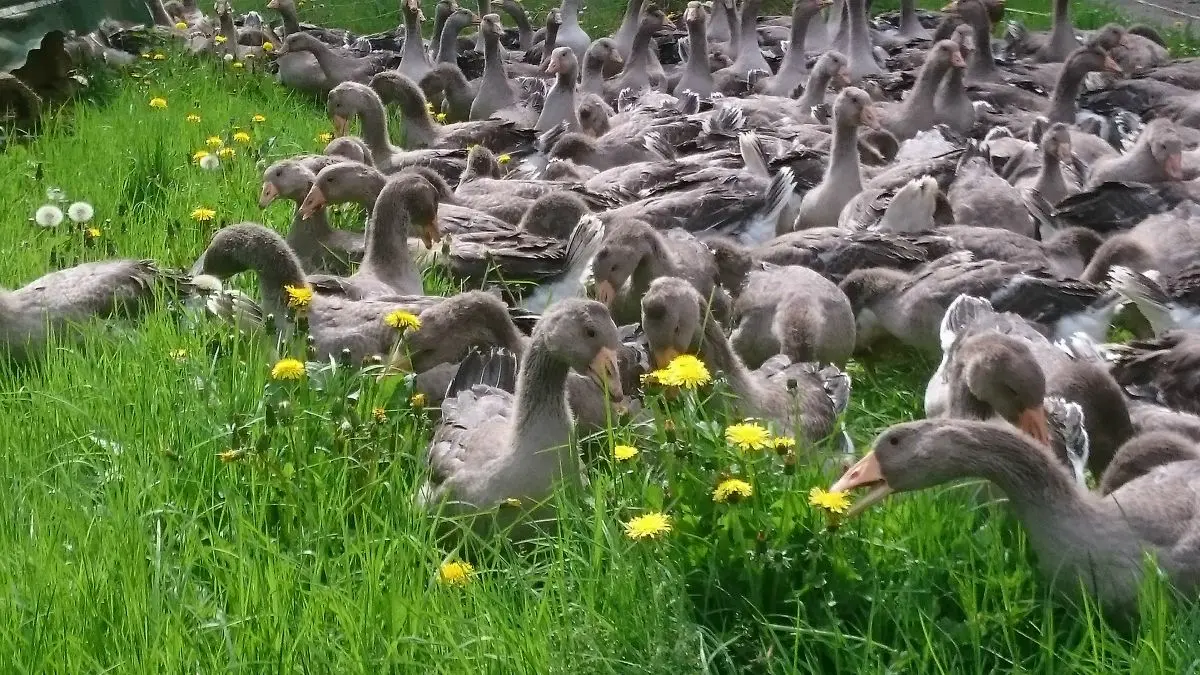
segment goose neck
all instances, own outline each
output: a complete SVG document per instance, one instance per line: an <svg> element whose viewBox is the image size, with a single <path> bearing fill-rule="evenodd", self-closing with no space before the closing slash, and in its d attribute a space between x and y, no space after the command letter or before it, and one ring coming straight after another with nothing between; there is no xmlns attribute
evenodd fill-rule
<svg viewBox="0 0 1200 675"><path fill-rule="evenodd" d="M694 73L709 72L706 28L702 20L688 23L689 50L687 67L689 71Z"/></svg>
<svg viewBox="0 0 1200 675"><path fill-rule="evenodd" d="M510 15L517 27L518 31L518 45L520 50L527 51L533 46L534 38L534 31L526 13L520 4L515 4L510 11Z"/></svg>
<svg viewBox="0 0 1200 675"><path fill-rule="evenodd" d="M806 61L805 44L809 28L813 15L811 11L805 11L798 9L793 15L790 33L790 40L788 49L784 56L780 71L785 71L802 73L805 69Z"/></svg>
<svg viewBox="0 0 1200 675"><path fill-rule="evenodd" d="M547 451L545 443L551 439L565 445L569 439L571 420L566 400L565 387L569 369L567 365L554 358L546 336L539 334L532 338L524 355L517 381L515 396L516 411L514 425L518 438L514 439L515 450L532 455Z"/></svg>
<svg viewBox="0 0 1200 675"><path fill-rule="evenodd" d="M831 158L826 170L826 180L831 180L842 185L861 185L861 175L860 160L858 148L858 125L842 120L835 120L835 124L831 149Z"/></svg>
<svg viewBox="0 0 1200 675"><path fill-rule="evenodd" d="M975 16L971 22L975 47L968 66L972 75L979 76L990 76L996 69L992 54L990 26L985 12L982 16Z"/></svg>
<svg viewBox="0 0 1200 675"><path fill-rule="evenodd" d="M484 55L485 60L483 77L488 79L501 78L506 82L507 78L504 71L500 41L498 36L488 33L483 36L485 50Z"/></svg>
<svg viewBox="0 0 1200 675"><path fill-rule="evenodd" d="M1076 61L1068 61L1063 67L1052 93L1048 118L1050 123L1061 122L1071 124L1075 122L1077 110L1076 101L1088 71Z"/></svg>
<svg viewBox="0 0 1200 675"><path fill-rule="evenodd" d="M802 94L798 101L801 119L808 119L811 115L811 108L824 102L825 94L832 76L828 69L821 67L816 67L810 74Z"/></svg>
<svg viewBox="0 0 1200 675"><path fill-rule="evenodd" d="M561 14L562 26L566 26L579 27L579 20L578 13L580 8L580 4L579 0L563 0L560 9Z"/></svg>
<svg viewBox="0 0 1200 675"><path fill-rule="evenodd" d="M405 41L402 58L410 58L425 59L425 53L421 33L420 23L418 15L405 11Z"/></svg>
<svg viewBox="0 0 1200 675"><path fill-rule="evenodd" d="M710 315L704 318L699 349L699 354L709 367L724 373L733 391L742 399L748 402L758 399L759 386L751 372L733 349L719 322Z"/></svg>
<svg viewBox="0 0 1200 675"><path fill-rule="evenodd" d="M392 147L388 136L386 114L382 102L374 97L366 97L365 105L360 106L358 113L361 120L364 140L374 156L379 158L391 153Z"/></svg>
<svg viewBox="0 0 1200 675"><path fill-rule="evenodd" d="M927 62L920 71L912 91L905 104L906 115L920 109L932 110L935 96L939 86L947 71L947 66L936 62Z"/></svg>
<svg viewBox="0 0 1200 675"><path fill-rule="evenodd" d="M438 54L438 62L453 63L457 63L457 38L462 26L458 21L452 19L445 22L439 41Z"/></svg>
<svg viewBox="0 0 1200 675"><path fill-rule="evenodd" d="M324 43L314 38L309 40L308 49L313 55L326 78L337 81L334 72L337 66L337 60L335 55L329 47Z"/></svg>
<svg viewBox="0 0 1200 675"><path fill-rule="evenodd" d="M289 35L300 32L301 28L297 12L293 3L289 2L280 3L279 11L284 28L285 33Z"/></svg>
<svg viewBox="0 0 1200 675"><path fill-rule="evenodd" d="M402 208L374 208L368 226L362 267L368 268L378 275L392 279L400 279L411 275L413 265L408 248L408 237L410 221L408 213Z"/></svg>

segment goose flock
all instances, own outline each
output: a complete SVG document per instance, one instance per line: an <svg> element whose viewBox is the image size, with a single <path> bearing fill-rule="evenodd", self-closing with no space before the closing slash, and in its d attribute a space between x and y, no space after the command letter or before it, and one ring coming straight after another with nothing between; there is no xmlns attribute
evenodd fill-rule
<svg viewBox="0 0 1200 675"><path fill-rule="evenodd" d="M70 340L75 322L147 311L164 286L244 328L307 331L315 358L381 359L415 374L417 386L442 408L428 452L429 479L416 498L431 510L480 511L514 499L537 501L587 475L569 437L603 428L618 414L635 412L645 373L690 353L728 381L737 413L789 431L806 446L837 433L851 393L845 363L896 344L940 360L925 390L925 420L894 425L831 487L835 492L866 488L850 516L894 493L979 476L999 486L1026 528L1046 576L1067 593L1082 589L1121 608L1134 605L1147 552L1184 593L1200 584L1200 150L1200 60L1172 60L1153 29L1110 24L1091 32L1074 28L1067 0L1054 0L1053 29L1042 34L1009 24L1003 42L992 38L1003 2L954 0L938 14L918 11L906 0L898 12L870 19L863 0L794 0L791 16L761 16L759 0L690 2L678 17L632 0L615 34L593 40L580 25L580 0L563 0L537 28L518 0L481 1L477 12L447 0L436 3L432 41L423 39L424 12L417 0L402 0L396 30L368 36L302 23L293 0L270 0L282 24L234 14L225 0L207 17L190 0L150 1L159 31L178 37L193 52L269 61L281 85L322 97L337 136L321 154L282 158L264 170L259 205L293 201L295 217L284 235L254 222L220 228L188 273L166 271L150 261L110 261L61 270L0 296L1 338L11 360L35 360L50 334ZM449 298L425 294L421 267L439 264L470 290ZM364 233L333 227L325 213L342 203L359 204L369 213ZM257 301L222 285L246 270L258 274ZM385 319L399 310L418 317L401 336ZM1134 337L1124 344L1107 342L1115 325ZM388 128L389 107L403 124Z"/></svg>

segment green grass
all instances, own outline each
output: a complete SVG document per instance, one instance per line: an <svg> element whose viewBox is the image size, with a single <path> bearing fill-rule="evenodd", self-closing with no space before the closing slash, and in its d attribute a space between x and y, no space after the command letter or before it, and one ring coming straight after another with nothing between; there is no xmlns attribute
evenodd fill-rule
<svg viewBox="0 0 1200 675"><path fill-rule="evenodd" d="M719 390L703 405L688 397L654 406L676 429L619 427L581 446L594 459L586 492L556 498L563 527L533 546L517 550L493 536L460 550L446 546L412 504L432 420L409 402L405 385L384 385L345 369L290 388L267 382L267 346L162 312L139 326L92 327L83 348L54 348L38 368L0 374L0 486L8 496L0 509L0 669L12 672L363 672L797 672L994 673L1185 672L1200 662L1200 613L1151 588L1142 621L1128 634L1110 629L1092 611L1055 602L1033 571L1024 537L1002 507L979 504L970 485L900 497L834 532L806 504L807 490L830 481L803 453L796 467L771 453L739 454L720 440L728 416ZM330 127L319 104L288 93L263 76L172 54L166 61L143 61L135 77L98 78L90 99L49 114L43 135L0 154L0 250L6 251L0 285L17 287L53 268L106 257L151 257L178 268L190 265L217 226L248 219L286 228L290 207L256 208L262 164L321 146L315 136ZM861 447L889 423L918 416L930 362L895 354L854 366L855 392L848 423ZM48 232L28 221L52 186L95 206L102 235L95 243L67 224ZM622 522L647 509L663 509L675 519L675 532L662 541L633 542L623 536ZM713 504L709 491L724 474L748 478L757 494L737 506ZM202 172L189 158L215 134L239 153L218 172ZM435 582L439 563L465 557L477 568L463 589ZM616 441L637 445L639 458L622 464L607 458ZM379 16L390 2L352 4L351 19ZM214 222L196 223L189 214L200 205L217 211ZM251 134L251 144L231 144L235 126ZM591 10L609 26L621 12ZM147 106L155 95L169 100L166 111Z"/></svg>

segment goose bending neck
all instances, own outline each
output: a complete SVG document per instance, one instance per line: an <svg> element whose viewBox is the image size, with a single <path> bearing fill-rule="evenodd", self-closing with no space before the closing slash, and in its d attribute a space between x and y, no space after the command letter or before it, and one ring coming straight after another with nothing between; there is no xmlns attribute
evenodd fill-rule
<svg viewBox="0 0 1200 675"><path fill-rule="evenodd" d="M566 474L574 463L578 462L569 442L571 417L566 398L565 389L569 367L552 357L546 335L536 335L531 340L523 358L515 392L515 408L513 448L516 455L534 459L543 453L552 452L558 457L558 473ZM547 441L557 443L552 447L546 447Z"/></svg>
<svg viewBox="0 0 1200 675"><path fill-rule="evenodd" d="M390 142L387 127L386 113L381 100L372 96L366 96L358 111L361 121L364 140L373 156L378 157L385 157L391 154L394 150Z"/></svg>
<svg viewBox="0 0 1200 675"><path fill-rule="evenodd" d="M1068 124L1074 124L1077 116L1077 99L1088 71L1086 67L1073 58L1065 62L1052 94L1047 117L1050 123L1061 122Z"/></svg>
<svg viewBox="0 0 1200 675"><path fill-rule="evenodd" d="M264 309L281 320L287 316L287 304L284 287L289 286L300 288L308 287L300 260L281 237L277 234L264 230L253 230L246 241L240 242L233 253L249 269L255 271L258 276Z"/></svg>
<svg viewBox="0 0 1200 675"><path fill-rule="evenodd" d="M709 315L703 318L703 335L699 348L700 356L715 368L724 373L732 389L741 398L747 401L757 400L760 393L760 387L749 370L734 351L719 322Z"/></svg>
<svg viewBox="0 0 1200 675"><path fill-rule="evenodd" d="M797 103L801 120L812 118L812 108L824 102L827 89L833 74L827 64L818 62L817 66L810 72L805 88Z"/></svg>
<svg viewBox="0 0 1200 675"><path fill-rule="evenodd" d="M329 47L315 37L307 41L307 50L313 54L325 77L332 82L337 82L341 80L334 73L338 64L336 56Z"/></svg>
<svg viewBox="0 0 1200 675"><path fill-rule="evenodd" d="M457 43L458 33L461 27L457 21L452 17L445 22L439 40L437 60L440 63L457 63Z"/></svg>
<svg viewBox="0 0 1200 675"><path fill-rule="evenodd" d="M410 216L402 209L377 208L372 210L372 215L367 230L366 244L361 267L367 267L380 279L393 287L402 286L415 279L419 288L421 275L415 270L408 248L408 237L410 229Z"/></svg>

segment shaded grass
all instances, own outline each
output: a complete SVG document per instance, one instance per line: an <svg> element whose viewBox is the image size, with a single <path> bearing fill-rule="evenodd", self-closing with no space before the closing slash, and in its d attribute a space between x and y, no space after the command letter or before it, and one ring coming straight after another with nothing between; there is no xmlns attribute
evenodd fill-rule
<svg viewBox="0 0 1200 675"><path fill-rule="evenodd" d="M1126 637L1104 625L1093 608L1073 609L1052 600L1033 571L1024 537L1002 508L979 503L974 486L955 486L898 499L834 533L803 502L808 488L831 480L813 462L737 454L720 439L727 414L718 391L706 405L662 404L675 429L619 427L582 445L595 460L584 494L559 495L562 529L531 548L517 550L492 537L460 550L440 539L412 503L432 422L400 383L394 391L352 372L314 372L307 386L285 387L267 382L267 346L160 311L140 326L92 327L83 347L53 349L38 367L0 373L0 483L10 496L0 507L0 568L8 585L0 600L0 664L12 671L263 671L578 672L1184 672L1200 660L1200 613L1175 607L1164 589L1149 588L1143 621ZM318 150L328 125L319 103L285 91L264 77L174 55L103 86L103 94L48 117L45 135L0 154L0 245L7 253L0 284L18 286L54 267L109 257L151 257L176 267L188 267L218 226L248 219L286 229L292 210L276 204L263 213L254 202L263 167L276 158ZM887 424L920 416L924 381L934 364L907 354L882 354L851 367L856 389L847 422L860 448ZM27 222L51 186L94 205L103 235L94 243L68 224L49 232ZM633 543L623 536L621 522L646 509L662 509L676 517L676 532L665 541ZM753 477L757 496L738 506L714 505L708 490L729 473ZM219 172L203 172L190 158L214 134L238 152ZM436 584L437 565L462 555L473 561L478 572L466 589ZM629 465L607 459L616 441L635 443L643 453ZM366 19L390 7L382 0L349 7ZM194 222L189 215L199 205L217 210L213 222ZM590 8L610 26L622 8ZM165 112L147 107L153 95L169 99ZM233 144L234 128L251 133L250 144Z"/></svg>

